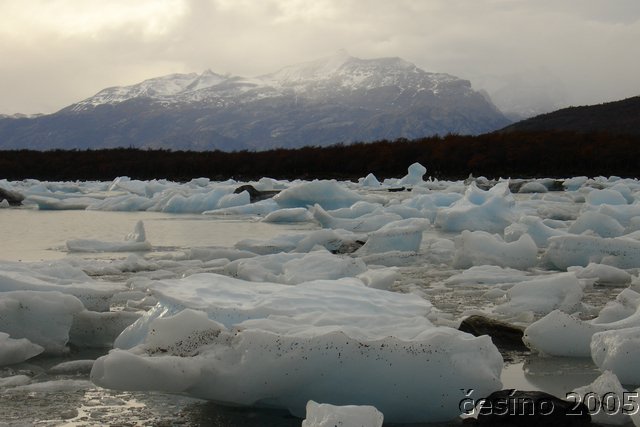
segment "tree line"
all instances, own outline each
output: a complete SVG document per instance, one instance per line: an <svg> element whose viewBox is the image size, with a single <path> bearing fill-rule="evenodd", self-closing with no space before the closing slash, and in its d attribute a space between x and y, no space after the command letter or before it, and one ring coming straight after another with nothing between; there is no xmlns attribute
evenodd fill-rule
<svg viewBox="0 0 640 427"><path fill-rule="evenodd" d="M365 143L339 144L326 147L311 146L295 149L277 149L265 151L237 151L233 152L211 151L175 151L162 149L146 150L126 148L91 150L14 150L0 151L0 179L19 180L30 178L45 180L111 180L118 176L127 176L138 179L165 179L183 181L198 177L207 177L214 180L251 180L266 177L281 179L312 179L317 178L356 179L372 172L379 178L404 176L410 163L419 162L428 168L427 175L440 179L462 179L470 174L492 178L520 177L525 178L539 177L598 176L640 177L640 135L616 135L605 133L585 133L544 131L499 133L470 136L453 134L415 139L384 140Z"/></svg>

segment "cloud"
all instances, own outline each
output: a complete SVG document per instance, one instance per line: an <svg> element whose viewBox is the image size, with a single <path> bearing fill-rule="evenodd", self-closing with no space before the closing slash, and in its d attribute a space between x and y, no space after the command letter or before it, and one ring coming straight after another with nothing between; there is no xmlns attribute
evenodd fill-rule
<svg viewBox="0 0 640 427"><path fill-rule="evenodd" d="M0 32L0 94L0 113L25 112L50 112L91 95L107 86L132 84L147 78L175 72L201 71L205 69L248 76L270 72L286 65L326 56L342 48L359 57L400 56L429 71L447 72L471 80L475 86L495 91L502 89L517 77L520 82L564 88L566 95L563 102L575 104L607 101L640 94L640 83L635 75L640 66L640 53L636 43L640 38L640 2L633 0L210 0L139 0L135 2L124 0L6 0L0 3L0 15L5 17Z"/></svg>

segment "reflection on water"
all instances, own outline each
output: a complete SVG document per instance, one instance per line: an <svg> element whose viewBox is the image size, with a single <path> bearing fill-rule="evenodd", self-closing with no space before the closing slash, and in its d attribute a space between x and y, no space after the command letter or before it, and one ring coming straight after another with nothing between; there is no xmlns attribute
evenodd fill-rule
<svg viewBox="0 0 640 427"><path fill-rule="evenodd" d="M137 221L143 220L148 241L153 245L155 251L162 251L204 246L220 246L231 247L240 240L252 238L259 239L266 239L282 233L294 233L311 228L312 224L286 225L266 223L250 219L239 220L199 215L180 215L149 212L66 211L41 211L33 209L0 209L0 234L2 241L0 248L0 260L11 261L34 261L59 259L68 255L65 244L69 239L92 239L106 241L123 241L125 236L132 232ZM127 254L73 254L73 256L89 256L93 258L124 258Z"/></svg>

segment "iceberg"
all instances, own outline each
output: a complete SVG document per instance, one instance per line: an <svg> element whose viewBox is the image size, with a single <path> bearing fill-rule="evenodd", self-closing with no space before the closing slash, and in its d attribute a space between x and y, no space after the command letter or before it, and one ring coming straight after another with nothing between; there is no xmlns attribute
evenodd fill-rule
<svg viewBox="0 0 640 427"><path fill-rule="evenodd" d="M295 415L303 417L309 399L336 405L370 405L378 408L389 422L434 422L451 420L459 415L460 389L474 388L481 397L501 388L502 357L488 337L475 337L451 328L434 326L426 317L432 306L417 295L396 293L367 288L357 278L306 282L296 286L249 282L209 273L204 273L173 281L158 281L149 285L159 304L120 335L115 344L118 348L94 362L90 378L98 386L123 390L154 390L181 393L222 403L285 408Z"/></svg>
<svg viewBox="0 0 640 427"><path fill-rule="evenodd" d="M539 248L543 248L548 246L548 241L549 237L566 235L567 232L550 227L543 222L541 218L535 216L525 215L518 220L517 222L510 225L504 230L504 237L506 242L512 242L518 240L523 234L528 234Z"/></svg>
<svg viewBox="0 0 640 427"><path fill-rule="evenodd" d="M14 339L26 338L31 342L40 346L48 353L64 353L68 350L66 346L69 339L69 332L75 314L79 313L85 309L81 301L71 295L66 295L59 292L20 291L2 292L0 300L0 329Z"/></svg>
<svg viewBox="0 0 640 427"><path fill-rule="evenodd" d="M636 326L628 328L598 332L593 335L590 345L592 358L598 367L604 371L608 370L614 373L623 384L627 384L640 385L640 367L631 361L637 361L640 356L640 326Z"/></svg>
<svg viewBox="0 0 640 427"><path fill-rule="evenodd" d="M401 219L386 224L378 230L370 234L362 247L355 252L359 255L367 255L398 251L403 252L418 252L423 238L423 233L430 225L429 221L425 219Z"/></svg>
<svg viewBox="0 0 640 427"><path fill-rule="evenodd" d="M549 237L549 245L543 258L552 265L561 270L574 266L580 266L585 267L591 263L607 264L624 269L640 267L640 241L624 237L606 238L584 235L568 235L564 236Z"/></svg>
<svg viewBox="0 0 640 427"><path fill-rule="evenodd" d="M281 209L271 212L261 220L265 222L276 223L308 222L312 221L312 216L309 211L305 208L290 208L286 209Z"/></svg>
<svg viewBox="0 0 640 427"><path fill-rule="evenodd" d="M618 237L624 234L624 227L615 219L602 213L590 211L586 211L580 215L577 219L569 228L569 233L576 234L581 234L587 231L591 231L602 237Z"/></svg>
<svg viewBox="0 0 640 427"><path fill-rule="evenodd" d="M309 209L313 217L318 223L325 228L340 229L362 233L369 232L377 230L393 221L403 219L399 215L390 213L380 212L373 212L354 218L334 218L319 205L317 204Z"/></svg>
<svg viewBox="0 0 640 427"><path fill-rule="evenodd" d="M472 266L485 265L493 265L523 270L534 266L538 263L537 256L538 249L532 238L527 234L521 235L516 241L508 242L503 241L498 235L493 235L483 231L465 231L455 240L456 248L455 256L453 264L456 268L468 268Z"/></svg>
<svg viewBox="0 0 640 427"><path fill-rule="evenodd" d="M591 419L592 423L597 423L601 425L626 425L631 422L629 413L634 412L632 407L628 391L623 387L615 374L610 371L606 370L602 374L590 384L573 390L568 396L573 396L574 402L582 402L589 408L597 408L598 410L591 411Z"/></svg>
<svg viewBox="0 0 640 427"><path fill-rule="evenodd" d="M374 174L370 173L366 176L367 177L359 179L359 184L364 187L373 188L378 188L382 185L381 184Z"/></svg>
<svg viewBox="0 0 640 427"><path fill-rule="evenodd" d="M333 427L337 426L346 427L382 427L384 418L382 413L372 406L358 406L354 405L338 406L327 404L320 404L310 400L306 406L306 417L303 421L301 427Z"/></svg>
<svg viewBox="0 0 640 427"><path fill-rule="evenodd" d="M314 181L301 183L282 191L273 197L281 208L309 207L317 204L321 206L325 209L335 209L352 206L355 202L362 200L362 197L357 193L344 187L334 180L325 181L315 180Z"/></svg>
<svg viewBox="0 0 640 427"><path fill-rule="evenodd" d="M142 221L137 221L134 232L126 236L124 241L120 242L111 242L89 239L73 239L66 242L67 249L71 252L126 252L147 251L151 250L151 244L147 241L144 226Z"/></svg>
<svg viewBox="0 0 640 427"><path fill-rule="evenodd" d="M318 250L306 254L298 253L288 254L284 253L265 255L233 261L224 267L224 272L231 276L246 280L260 282L273 282L293 285L312 280L323 279L336 279L344 277L354 277L364 272L368 269L361 259L335 255L325 250Z"/></svg>
<svg viewBox="0 0 640 427"><path fill-rule="evenodd" d="M610 331L640 326L640 294L627 288L618 295L615 301L610 302L602 309L597 317L591 320L583 320L559 310L555 310L528 326L525 330L523 340L529 347L547 355L577 357L590 357L592 353L591 347L592 337L599 332Z"/></svg>
<svg viewBox="0 0 640 427"><path fill-rule="evenodd" d="M43 352L44 348L42 346L33 343L26 338L16 339L11 338L6 332L0 332L0 367L22 362L31 358Z"/></svg>
<svg viewBox="0 0 640 427"><path fill-rule="evenodd" d="M424 182L423 179L424 174L426 174L427 170L424 166L416 162L408 167L408 172L406 176L399 180L398 185L406 185L413 186L421 184Z"/></svg>
<svg viewBox="0 0 640 427"><path fill-rule="evenodd" d="M450 207L439 210L434 223L444 231L459 232L465 230L473 231L478 230L494 233L502 233L507 226L514 222L515 216L513 209L515 202L508 188L508 182L500 182L487 191L479 189L473 181L467 189L463 198L453 203Z"/></svg>
<svg viewBox="0 0 640 427"><path fill-rule="evenodd" d="M531 311L537 314L547 314L555 310L572 313L579 309L583 294L584 285L581 284L573 273L559 273L530 280L519 283L510 288L507 295L509 301L495 308L496 312L514 315L526 311Z"/></svg>

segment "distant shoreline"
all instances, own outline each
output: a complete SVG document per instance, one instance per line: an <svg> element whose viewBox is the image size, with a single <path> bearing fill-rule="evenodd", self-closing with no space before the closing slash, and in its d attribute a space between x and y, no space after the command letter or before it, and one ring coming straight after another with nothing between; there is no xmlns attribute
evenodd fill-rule
<svg viewBox="0 0 640 427"><path fill-rule="evenodd" d="M199 177L221 180L233 179L245 181L268 177L279 179L329 179L356 180L372 172L378 179L403 176L411 163L418 162L427 167L427 175L437 179L464 179L470 174L492 178L518 178L592 176L640 177L640 135L616 135L604 133L550 132L526 132L494 133L477 136L450 135L429 137L413 140L400 139L393 141L385 140L367 143L339 144L326 147L309 147L252 152L192 151L150 150L127 148L91 150L0 150L0 179L14 180L33 179L58 181L77 180L111 180L120 175L138 179L164 179L184 181Z"/></svg>

